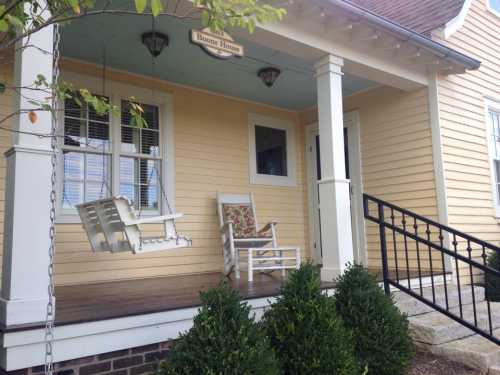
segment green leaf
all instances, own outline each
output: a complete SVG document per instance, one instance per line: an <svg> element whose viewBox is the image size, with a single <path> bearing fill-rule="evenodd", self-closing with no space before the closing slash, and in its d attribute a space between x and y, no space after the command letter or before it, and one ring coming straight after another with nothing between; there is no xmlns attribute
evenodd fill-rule
<svg viewBox="0 0 500 375"><path fill-rule="evenodd" d="M162 9L162 5L161 0L151 0L151 7L153 16L157 16L161 13Z"/></svg>
<svg viewBox="0 0 500 375"><path fill-rule="evenodd" d="M4 32L8 31L8 23L4 20L0 20L0 32Z"/></svg>
<svg viewBox="0 0 500 375"><path fill-rule="evenodd" d="M4 94L6 89L6 86L4 82L0 82L0 94Z"/></svg>
<svg viewBox="0 0 500 375"><path fill-rule="evenodd" d="M136 9L138 13L143 13L147 5L147 0L135 0L135 3Z"/></svg>

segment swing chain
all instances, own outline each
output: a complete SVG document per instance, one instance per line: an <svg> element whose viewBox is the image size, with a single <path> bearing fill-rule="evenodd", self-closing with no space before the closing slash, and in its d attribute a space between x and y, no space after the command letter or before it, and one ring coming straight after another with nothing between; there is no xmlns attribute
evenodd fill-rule
<svg viewBox="0 0 500 375"><path fill-rule="evenodd" d="M54 370L53 363L54 326L55 312L54 298L55 294L54 279L54 263L55 241L56 198L56 179L57 157L57 120L58 98L53 88L52 99L51 148L51 165L52 169L51 176L50 209L49 247L48 252L49 257L48 274L49 283L48 286L48 301L46 311L45 348L45 374L52 375ZM59 62L60 54L59 50L60 40L60 32L59 27L56 23L54 27L52 81L53 86L57 84L59 76Z"/></svg>

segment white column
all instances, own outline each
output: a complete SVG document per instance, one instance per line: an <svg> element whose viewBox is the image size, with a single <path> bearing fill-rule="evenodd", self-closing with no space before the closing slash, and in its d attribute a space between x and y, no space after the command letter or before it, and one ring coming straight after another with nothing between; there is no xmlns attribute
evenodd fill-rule
<svg viewBox="0 0 500 375"><path fill-rule="evenodd" d="M343 59L332 55L328 55L322 59L315 65L317 82L321 169L321 178L319 182L320 210L322 249L323 256L321 276L323 281L330 281L342 273L345 269L346 263L354 261L349 188L350 181L346 179L344 144L344 137L342 85L342 73Z"/></svg>
<svg viewBox="0 0 500 375"><path fill-rule="evenodd" d="M5 197L4 242L2 285L0 304L0 322L5 325L25 324L44 321L48 299L49 231L50 198L51 184L51 151L49 138L41 138L27 134L14 134L12 148L5 153L7 161ZM31 99L43 100L47 93L21 88L32 85L38 74L43 74L50 83L52 71L53 27L47 27L29 37L29 44L40 48L19 48L28 41L24 40L16 45L14 86L21 87L20 95L15 94L14 111L29 109L35 107L27 101ZM32 124L26 112L14 118L11 128L24 132L51 133L51 113L39 111L36 123Z"/></svg>

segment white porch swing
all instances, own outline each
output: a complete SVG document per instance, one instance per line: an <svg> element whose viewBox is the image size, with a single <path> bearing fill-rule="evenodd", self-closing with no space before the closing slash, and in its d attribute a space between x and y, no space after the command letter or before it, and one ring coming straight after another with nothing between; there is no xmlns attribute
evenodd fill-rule
<svg viewBox="0 0 500 375"><path fill-rule="evenodd" d="M169 215L141 218L142 205L139 201L139 211L136 215L132 202L125 196L116 196L83 203L76 206L93 251L98 252L133 252L134 254L158 251L172 250L180 248L191 247L192 243L191 238L178 234L174 221L184 215L172 212L161 178L158 178L158 184L164 201L168 209ZM164 235L160 237L144 237L139 225L152 223L164 223ZM155 59L161 52L165 44L160 44L158 50L152 50L151 46L147 45L152 57L152 75L155 76ZM153 17L152 26L152 32L147 34L152 37L163 34L155 32L155 22ZM148 187L154 170L157 178L159 174L155 164L147 181ZM103 86L105 81L105 77L103 73ZM105 73L105 57L103 67ZM154 88L152 94L154 98Z"/></svg>

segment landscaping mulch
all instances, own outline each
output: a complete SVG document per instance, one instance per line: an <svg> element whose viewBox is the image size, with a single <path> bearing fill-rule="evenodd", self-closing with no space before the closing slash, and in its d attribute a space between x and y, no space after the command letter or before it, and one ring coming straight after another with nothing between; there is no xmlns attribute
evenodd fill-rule
<svg viewBox="0 0 500 375"><path fill-rule="evenodd" d="M480 372L466 367L462 365L436 356L426 352L418 351L411 363L409 375L480 375Z"/></svg>

